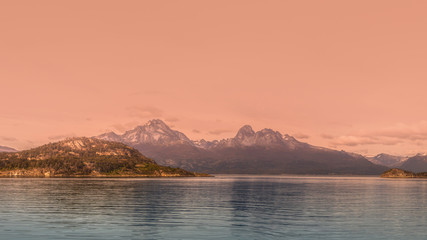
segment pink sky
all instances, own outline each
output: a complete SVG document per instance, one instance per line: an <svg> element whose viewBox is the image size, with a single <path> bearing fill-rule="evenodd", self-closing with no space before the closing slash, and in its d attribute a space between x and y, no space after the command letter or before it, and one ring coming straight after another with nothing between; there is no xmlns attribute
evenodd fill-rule
<svg viewBox="0 0 427 240"><path fill-rule="evenodd" d="M157 117L194 139L218 139L234 136L239 127L249 123L256 131L266 126L295 136L302 141L317 145L372 155L382 152L404 155L427 151L427 30L427 1L362 1L281 1L198 1L56 1L33 1L1 0L0 5L0 110L0 145L24 149L68 136L92 136L111 130L119 133Z"/></svg>

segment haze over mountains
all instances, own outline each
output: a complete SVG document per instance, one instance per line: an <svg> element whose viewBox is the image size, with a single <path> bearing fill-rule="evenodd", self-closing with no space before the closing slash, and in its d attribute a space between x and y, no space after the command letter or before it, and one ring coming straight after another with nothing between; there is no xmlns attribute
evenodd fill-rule
<svg viewBox="0 0 427 240"><path fill-rule="evenodd" d="M293 174L379 174L389 168L373 164L361 155L314 146L298 141L293 137L267 128L256 132L248 125L243 126L233 138L211 141L202 140L198 141L190 140L184 133L170 129L162 120L151 120L143 126L139 126L120 135L110 132L97 136L97 138L125 143L137 149L145 155L156 160L160 164L183 168L188 170L212 173L236 173L259 174L280 174L284 173Z"/></svg>

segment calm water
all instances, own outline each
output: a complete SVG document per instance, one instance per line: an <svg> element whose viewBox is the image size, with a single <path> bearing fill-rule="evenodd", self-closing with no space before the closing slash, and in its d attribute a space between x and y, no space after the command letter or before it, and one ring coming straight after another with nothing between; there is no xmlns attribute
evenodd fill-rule
<svg viewBox="0 0 427 240"><path fill-rule="evenodd" d="M427 213L427 180L394 180L369 177L326 177L218 176L213 178L143 179L0 179L0 239L192 239L368 239L426 239Z"/></svg>

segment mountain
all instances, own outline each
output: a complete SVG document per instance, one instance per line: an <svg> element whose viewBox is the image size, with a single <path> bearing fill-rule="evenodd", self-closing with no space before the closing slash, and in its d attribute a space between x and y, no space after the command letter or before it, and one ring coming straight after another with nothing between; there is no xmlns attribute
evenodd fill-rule
<svg viewBox="0 0 427 240"><path fill-rule="evenodd" d="M121 142L134 147L147 156L154 159L164 165L179 167L193 171L199 171L213 173L262 174L379 174L385 171L386 167L373 164L360 155L313 146L299 141L292 137L267 128L256 132L248 125L243 126L233 138L211 141L202 140L198 141L192 141L182 133L171 129L162 120L151 120L147 124L128 131L121 135L113 133L102 134L97 138Z"/></svg>
<svg viewBox="0 0 427 240"><path fill-rule="evenodd" d="M264 147L267 149L281 148L294 149L304 146L308 146L308 145L297 141L296 139L288 135L282 136L282 134L278 132L271 129L263 129L257 132L254 131L251 126L245 125L239 130L234 138L226 139L219 141L206 142L205 146L199 146L207 149L230 148L240 148L256 146L260 147Z"/></svg>
<svg viewBox="0 0 427 240"><path fill-rule="evenodd" d="M4 146L0 146L0 152L17 152L17 150L9 147Z"/></svg>
<svg viewBox="0 0 427 240"><path fill-rule="evenodd" d="M418 155L409 158L401 164L398 167L404 170L413 172L417 173L422 172L427 172L427 155L425 154L416 154Z"/></svg>
<svg viewBox="0 0 427 240"><path fill-rule="evenodd" d="M15 153L0 153L0 176L47 177L73 177L77 176L100 177L149 177L172 176L201 176L201 175L176 168L160 166L153 160L144 156L137 150L121 143L91 138L72 138L62 141L48 144L32 149Z"/></svg>
<svg viewBox="0 0 427 240"><path fill-rule="evenodd" d="M156 145L161 144L161 145L184 144L192 144L192 141L186 137L183 133L170 129L163 121L159 120L152 120L143 126L139 126L132 130L126 132L122 135L118 135L113 132L111 132L98 136L98 138L111 141L116 141L118 140L134 144L151 144Z"/></svg>
<svg viewBox="0 0 427 240"><path fill-rule="evenodd" d="M374 157L368 157L367 159L374 163L374 164L381 165L393 168L394 167L400 166L402 163L408 159L408 157L396 156L383 153L379 154Z"/></svg>

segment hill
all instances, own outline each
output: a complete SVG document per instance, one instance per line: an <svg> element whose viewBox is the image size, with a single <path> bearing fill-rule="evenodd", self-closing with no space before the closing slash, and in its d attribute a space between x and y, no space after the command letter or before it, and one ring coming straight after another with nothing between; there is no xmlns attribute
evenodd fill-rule
<svg viewBox="0 0 427 240"><path fill-rule="evenodd" d="M15 153L0 153L0 176L7 177L15 176L26 177L155 177L190 176L201 176L204 175L190 172L177 168L166 167L158 165L155 161L142 155L140 152L133 148L117 142L113 142L92 138L73 138L54 143L50 143L36 148Z"/></svg>

